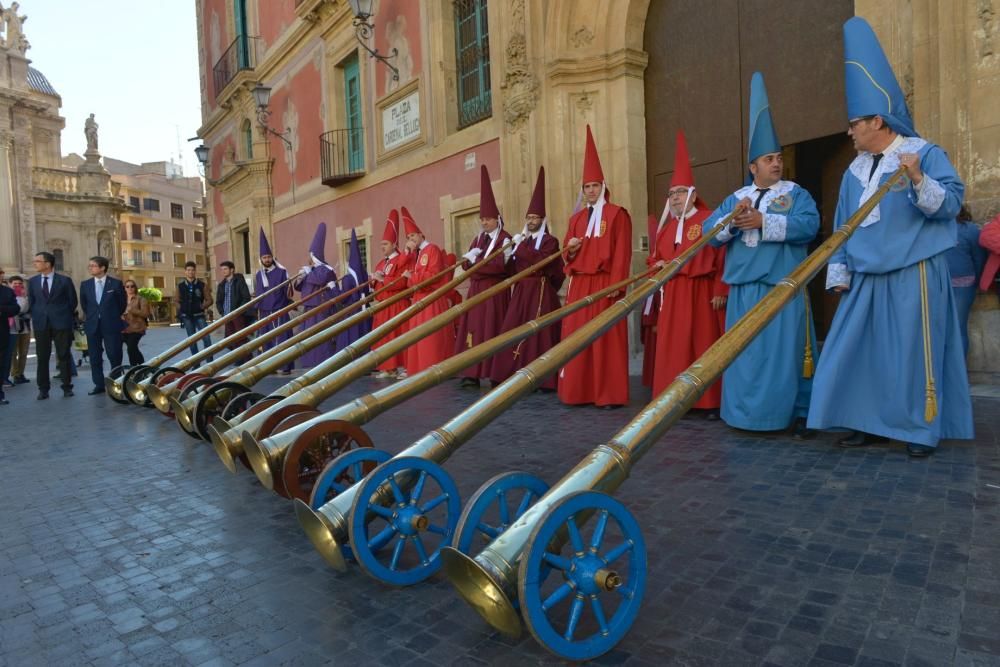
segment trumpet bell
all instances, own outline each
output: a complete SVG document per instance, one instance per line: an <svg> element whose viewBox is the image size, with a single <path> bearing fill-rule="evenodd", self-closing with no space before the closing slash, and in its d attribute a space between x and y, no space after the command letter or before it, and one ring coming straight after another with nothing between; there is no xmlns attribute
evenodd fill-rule
<svg viewBox="0 0 1000 667"><path fill-rule="evenodd" d="M254 435L247 431L242 431L241 440L244 454L246 455L254 472L263 486L270 490L274 490L274 476L271 463L267 455L254 436Z"/></svg>
<svg viewBox="0 0 1000 667"><path fill-rule="evenodd" d="M307 536L317 550L332 567L341 572L347 572L347 562L340 546L334 537L332 529L327 520L322 514L311 509L307 503L295 498L294 505L296 516Z"/></svg>
<svg viewBox="0 0 1000 667"><path fill-rule="evenodd" d="M235 461L236 454L230 449L228 441L222 435L227 429L220 431L220 425L215 422L223 421L217 417L207 428L209 438L214 450L227 469L234 474L237 472Z"/></svg>
<svg viewBox="0 0 1000 667"><path fill-rule="evenodd" d="M506 635L516 638L520 636L522 631L521 619L509 597L496 583L493 577L473 559L452 547L444 547L441 553L444 574L459 594L486 622Z"/></svg>

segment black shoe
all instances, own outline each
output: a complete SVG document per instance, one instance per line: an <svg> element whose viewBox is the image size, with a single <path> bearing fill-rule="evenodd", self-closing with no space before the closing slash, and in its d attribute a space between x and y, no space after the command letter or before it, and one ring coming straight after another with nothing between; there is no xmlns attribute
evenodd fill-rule
<svg viewBox="0 0 1000 667"><path fill-rule="evenodd" d="M907 443L907 453L912 458L925 458L931 456L934 452L935 448L933 447L911 443Z"/></svg>
<svg viewBox="0 0 1000 667"><path fill-rule="evenodd" d="M46 391L39 391L38 396L37 394L36 400L45 400L49 398L49 393L46 389Z"/></svg>
<svg viewBox="0 0 1000 667"><path fill-rule="evenodd" d="M477 378L466 377L461 379L460 386L462 388L479 388L480 384Z"/></svg>
<svg viewBox="0 0 1000 667"><path fill-rule="evenodd" d="M806 425L806 420L802 418L798 418L795 422L792 428L792 437L797 440L807 440L815 437L815 430L809 429Z"/></svg>
<svg viewBox="0 0 1000 667"><path fill-rule="evenodd" d="M622 408L624 406L620 404L610 404L608 405L597 406L599 409L608 411Z"/></svg>
<svg viewBox="0 0 1000 667"><path fill-rule="evenodd" d="M70 388L66 388L64 389L63 390L63 397L66 398L74 396L74 391Z"/></svg>
<svg viewBox="0 0 1000 667"><path fill-rule="evenodd" d="M0 398L0 405L9 405L9 401L4 398Z"/></svg>
<svg viewBox="0 0 1000 667"><path fill-rule="evenodd" d="M872 435L859 431L854 431L848 436L839 440L837 444L841 447L846 448L855 448L867 446L873 444L882 444L888 442L888 438Z"/></svg>
<svg viewBox="0 0 1000 667"><path fill-rule="evenodd" d="M705 417L706 420L712 422L720 420L720 415L719 410L712 409L708 411Z"/></svg>
<svg viewBox="0 0 1000 667"><path fill-rule="evenodd" d="M26 384L30 382L25 376L21 375L14 378L13 379L13 383L16 385L22 384Z"/></svg>
<svg viewBox="0 0 1000 667"><path fill-rule="evenodd" d="M102 387L95 387L89 391L88 395L94 396L92 395L104 394L106 390Z"/></svg>

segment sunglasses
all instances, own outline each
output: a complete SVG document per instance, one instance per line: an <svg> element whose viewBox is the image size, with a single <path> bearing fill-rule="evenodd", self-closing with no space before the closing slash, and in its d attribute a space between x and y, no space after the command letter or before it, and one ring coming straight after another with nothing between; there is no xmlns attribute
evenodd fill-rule
<svg viewBox="0 0 1000 667"><path fill-rule="evenodd" d="M126 283L125 288L130 289L135 289L136 287L136 285L132 284L127 284Z"/></svg>

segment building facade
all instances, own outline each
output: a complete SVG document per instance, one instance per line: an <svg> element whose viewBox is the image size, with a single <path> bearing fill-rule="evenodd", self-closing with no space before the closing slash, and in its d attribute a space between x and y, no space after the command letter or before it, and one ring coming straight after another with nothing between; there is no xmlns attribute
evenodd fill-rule
<svg viewBox="0 0 1000 667"><path fill-rule="evenodd" d="M200 214L203 190L202 180L198 177L184 177L175 164L166 162L134 164L106 157L103 165L121 185L120 193L129 208L118 225L121 249L120 260L123 275L136 281L140 287L155 287L163 292L164 300L158 315L173 319L173 299L177 283L184 279L184 265L188 260L198 263L200 276L209 270L204 222Z"/></svg>
<svg viewBox="0 0 1000 667"><path fill-rule="evenodd" d="M876 28L909 96L918 128L949 151L967 184L968 202L979 221L1000 211L1000 120L991 110L1000 94L996 16L1000 0L953 4L946 1L840 0L765 4L748 0L707 0L695 4L662 0L540 0L419 2L374 0L371 33L363 33L345 0L197 0L203 120L199 133L207 147L209 246L217 261L231 257L245 272L253 269L258 228L266 229L283 264L304 264L313 229L322 220L335 231L328 237L327 258L332 265L345 261L344 243L353 228L360 237L377 238L387 210L405 204L432 241L462 253L477 230L479 164L488 165L503 215L518 229L539 166L546 166L549 221L559 235L579 199L585 124L592 126L613 200L632 211L636 267L645 256L645 217L662 209L671 173L675 130L685 129L700 194L712 205L742 184L745 166L747 86L752 71L764 71L789 176L810 189L821 208L824 235L831 231L837 184L853 153L846 132L841 24L853 14L865 15ZM982 297L974 316L970 370L986 374L998 372L996 296ZM820 334L824 334L837 304L815 284L813 295ZM266 109L259 109L253 93L260 86L271 89ZM370 57L366 48L391 57L388 65Z"/></svg>
<svg viewBox="0 0 1000 667"><path fill-rule="evenodd" d="M78 281L87 277L88 257L100 254L117 263L117 218L125 208L115 184L101 165L97 145L96 124L93 130L93 146L70 168L62 164L62 133L66 120L60 116L61 97L41 72L31 67L26 55L28 45L15 4L3 12L6 34L0 38L0 266L9 274L33 274L32 261L36 252L46 250L55 254L57 269Z"/></svg>

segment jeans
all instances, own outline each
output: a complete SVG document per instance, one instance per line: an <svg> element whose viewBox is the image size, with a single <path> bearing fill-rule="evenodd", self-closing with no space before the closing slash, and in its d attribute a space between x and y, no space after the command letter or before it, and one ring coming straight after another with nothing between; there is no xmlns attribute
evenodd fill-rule
<svg viewBox="0 0 1000 667"><path fill-rule="evenodd" d="M181 314L180 321L186 332L189 337L206 327L207 323L205 315L201 314L190 316ZM203 349L207 349L212 343L210 335L206 335L202 340L203 344ZM197 341L193 341L189 346L190 352L193 355L198 353ZM210 357L207 361L211 361Z"/></svg>

